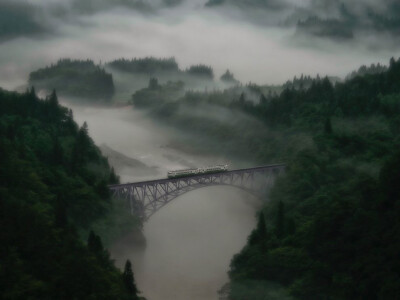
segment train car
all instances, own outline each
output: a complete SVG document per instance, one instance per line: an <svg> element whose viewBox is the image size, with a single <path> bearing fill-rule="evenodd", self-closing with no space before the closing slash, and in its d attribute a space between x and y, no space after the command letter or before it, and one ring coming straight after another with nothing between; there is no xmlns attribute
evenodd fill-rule
<svg viewBox="0 0 400 300"><path fill-rule="evenodd" d="M219 165L208 167L193 169L189 169L170 171L166 174L168 178L178 178L192 176L202 174L206 174L223 172L228 171L228 165L226 164L224 165Z"/></svg>

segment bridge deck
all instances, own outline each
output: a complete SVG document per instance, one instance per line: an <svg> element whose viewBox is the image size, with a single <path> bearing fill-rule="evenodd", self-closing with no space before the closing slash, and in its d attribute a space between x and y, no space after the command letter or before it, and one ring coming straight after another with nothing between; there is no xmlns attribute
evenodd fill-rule
<svg viewBox="0 0 400 300"><path fill-rule="evenodd" d="M230 170L223 172L211 173L188 176L177 178L166 178L139 182L109 185L110 190L120 188L126 186L130 186L135 185L135 186L155 184L169 182L173 182L188 179L198 178L215 174L227 174L245 172L260 170L267 169L281 168L285 167L285 164L275 164L271 165L268 165L249 168Z"/></svg>

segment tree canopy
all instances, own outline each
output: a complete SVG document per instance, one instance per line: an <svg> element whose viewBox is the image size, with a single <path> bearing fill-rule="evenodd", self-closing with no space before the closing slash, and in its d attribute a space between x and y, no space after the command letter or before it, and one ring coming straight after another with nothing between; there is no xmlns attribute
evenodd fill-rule
<svg viewBox="0 0 400 300"><path fill-rule="evenodd" d="M112 75L106 72L101 66L95 65L93 61L89 60L81 60L61 59L56 64L31 72L29 78L29 83L41 89L51 90L55 89L62 95L71 97L89 99L89 101L104 102L109 102L114 94L115 91L113 79Z"/></svg>
<svg viewBox="0 0 400 300"><path fill-rule="evenodd" d="M73 119L72 112L58 104L57 95L53 92L45 99L38 99L33 88L22 95L0 90L0 229L0 299L138 299L125 285L122 275L116 268L103 247L100 237L91 231L87 247L76 232L89 227L97 220L108 215L112 205L107 184L118 179L110 168L107 159L103 157L88 134L86 124L79 128Z"/></svg>

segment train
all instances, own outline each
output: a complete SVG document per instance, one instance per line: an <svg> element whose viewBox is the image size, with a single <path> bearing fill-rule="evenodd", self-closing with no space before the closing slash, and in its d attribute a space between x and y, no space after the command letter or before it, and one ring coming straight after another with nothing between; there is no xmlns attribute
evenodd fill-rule
<svg viewBox="0 0 400 300"><path fill-rule="evenodd" d="M217 165L209 167L190 169L179 170L169 171L166 176L170 179L174 178L178 178L192 176L202 174L219 173L228 171L228 165L226 164L224 165Z"/></svg>

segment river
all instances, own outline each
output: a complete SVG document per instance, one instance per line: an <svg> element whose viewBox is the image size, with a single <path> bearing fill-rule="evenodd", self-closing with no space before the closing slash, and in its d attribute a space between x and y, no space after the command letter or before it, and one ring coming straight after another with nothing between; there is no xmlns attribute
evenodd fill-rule
<svg viewBox="0 0 400 300"><path fill-rule="evenodd" d="M257 199L236 188L214 186L193 191L179 197L153 215L144 226L144 232L147 242L146 250L138 250L128 242L129 238L120 239L110 249L111 255L116 261L117 266L122 268L126 259L130 259L133 264L136 282L143 295L149 300L187 300L218 299L217 291L228 281L227 273L232 256L244 246L248 235L255 226L255 214L260 204ZM127 157L146 165L125 167L120 163L117 171L121 176L122 182L164 177L168 169L215 164L222 158L214 155L208 157L185 153L168 146L174 138L178 138L178 134L152 122L139 112L133 111L131 107L106 109L107 108L85 108L72 105L75 118L80 125L86 120L89 127L89 133L96 143L100 145L104 144Z"/></svg>

